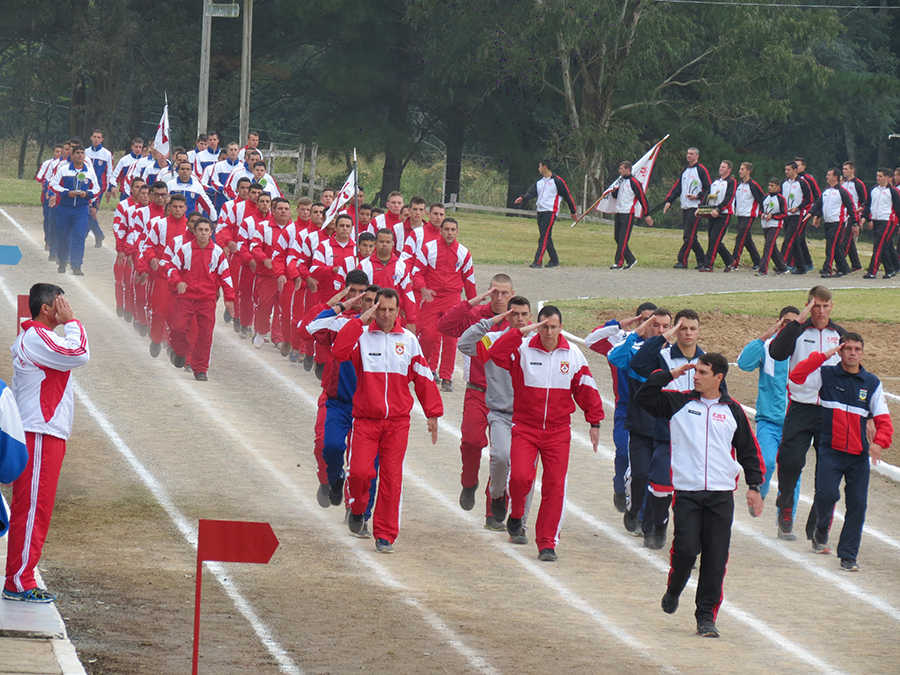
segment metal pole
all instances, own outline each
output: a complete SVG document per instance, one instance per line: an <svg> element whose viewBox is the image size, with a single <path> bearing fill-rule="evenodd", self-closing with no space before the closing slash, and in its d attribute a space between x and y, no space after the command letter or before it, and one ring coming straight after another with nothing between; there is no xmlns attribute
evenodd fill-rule
<svg viewBox="0 0 900 675"><path fill-rule="evenodd" d="M588 182L588 176L589 175L585 174L584 187L582 203L582 214L585 214L587 194Z"/></svg>
<svg viewBox="0 0 900 675"><path fill-rule="evenodd" d="M197 135L205 133L208 121L208 106L211 36L211 17L209 11L210 0L204 0L203 5L202 31L201 46L199 87L197 129Z"/></svg>
<svg viewBox="0 0 900 675"><path fill-rule="evenodd" d="M311 200L314 196L314 184L316 176L316 168L318 147L317 143L313 143L311 147L310 168L310 173L308 187L308 196Z"/></svg>
<svg viewBox="0 0 900 675"><path fill-rule="evenodd" d="M251 69L252 39L252 22L253 0L244 0L242 59L241 88L240 115L240 139L243 140L247 138L249 132Z"/></svg>

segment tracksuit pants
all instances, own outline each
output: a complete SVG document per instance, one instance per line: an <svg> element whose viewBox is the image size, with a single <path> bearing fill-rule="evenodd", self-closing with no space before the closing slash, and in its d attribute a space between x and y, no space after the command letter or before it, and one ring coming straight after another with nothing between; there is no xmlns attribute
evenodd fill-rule
<svg viewBox="0 0 900 675"><path fill-rule="evenodd" d="M135 277L134 290L134 321L143 326L149 326L149 303L148 299L150 289L152 285L152 279L148 278L146 282L140 284Z"/></svg>
<svg viewBox="0 0 900 675"><path fill-rule="evenodd" d="M488 445L487 433L488 423L488 409L485 403L485 392L467 386L464 397L461 430L461 439L460 450L462 463L461 482L462 487L467 488L477 486L483 449Z"/></svg>
<svg viewBox="0 0 900 675"><path fill-rule="evenodd" d="M67 261L73 268L82 266L84 257L84 245L88 230L88 206L69 206L61 203L57 208L57 257L60 266L64 266Z"/></svg>
<svg viewBox="0 0 900 675"><path fill-rule="evenodd" d="M236 295L236 301L235 306L239 308L239 312L240 322L242 326L250 327L254 325L254 311L257 275L247 264L241 263L239 283L235 285Z"/></svg>
<svg viewBox="0 0 900 675"><path fill-rule="evenodd" d="M430 370L437 371L441 379L451 380L454 372L457 339L443 335L437 330L437 325L441 317L448 311L459 303L459 295L437 294L431 302L423 302L420 307L419 314L416 324L420 334L419 339L424 358L428 362ZM486 446L486 441L481 447Z"/></svg>
<svg viewBox="0 0 900 675"><path fill-rule="evenodd" d="M868 452L857 455L839 451L824 445L819 451L816 473L815 511L818 515L816 527L819 531L827 531L830 527L834 508L840 497L840 483L843 478L846 507L845 518L836 552L839 558L857 560L862 532L865 520L870 472L869 457Z"/></svg>
<svg viewBox="0 0 900 675"><path fill-rule="evenodd" d="M761 256L757 249L752 236L751 231L755 218L751 217L737 217L738 228L735 240L735 246L732 254L735 264L739 264L744 248L745 248L750 256L754 266L758 266L760 262Z"/></svg>
<svg viewBox="0 0 900 675"><path fill-rule="evenodd" d="M170 345L177 355L186 357L193 372L208 372L215 320L215 313L217 302L215 297L200 299L188 299L180 295L174 297L170 333ZM191 327L196 324L196 337L193 337Z"/></svg>
<svg viewBox="0 0 900 675"><path fill-rule="evenodd" d="M44 242L49 247L48 251L50 256L56 257L57 253L57 238L56 234L57 220L57 207L49 207L48 199L42 204L43 214L43 222Z"/></svg>
<svg viewBox="0 0 900 675"><path fill-rule="evenodd" d="M858 233L854 235L853 228L848 222L842 232L841 242L844 254L849 261L850 267L854 270L858 270L862 269L862 265L860 261L856 244Z"/></svg>
<svg viewBox="0 0 900 675"><path fill-rule="evenodd" d="M488 488L488 497L498 499L506 495L509 505L509 483L511 466L512 418L512 413L500 411L490 410L487 417L490 431L490 478ZM527 524L534 492L533 486L526 498L524 514L522 520L523 526ZM488 502L488 515L490 515L490 502Z"/></svg>
<svg viewBox="0 0 900 675"><path fill-rule="evenodd" d="M613 437L615 448L613 488L615 493L621 494L626 492L625 477L629 464L629 432L625 429L624 424L627 413L627 402L616 403L614 415Z"/></svg>
<svg viewBox="0 0 900 675"><path fill-rule="evenodd" d="M291 342L293 348L293 317L296 316L298 322L302 318L302 314L296 312L302 312L302 299L303 289L295 290L293 281L288 279L285 283L279 296L278 301L280 309L281 329L282 340ZM296 300L296 296L300 296L300 308L295 307Z"/></svg>
<svg viewBox="0 0 900 675"><path fill-rule="evenodd" d="M235 293L234 310L232 320L238 324L243 325L240 320L240 282L242 263L239 255L236 253L229 256L229 265L233 288Z"/></svg>
<svg viewBox="0 0 900 675"><path fill-rule="evenodd" d="M334 483L345 478L344 464L348 438L352 428L352 402L329 398L326 403L327 410L324 426L324 437L323 458L326 464L329 483ZM364 518L367 522L371 517L371 512L374 505L377 488L377 477L372 479L369 491L369 497ZM349 504L349 485L345 483L344 487L346 504ZM378 457L375 461L376 475L378 468Z"/></svg>
<svg viewBox="0 0 900 675"><path fill-rule="evenodd" d="M291 342L292 348L305 355L313 357L316 351L314 340L302 340L299 332L298 325L300 320L313 305L315 301L315 296L305 285L295 293L293 309L296 320L292 320L291 333Z"/></svg>
<svg viewBox="0 0 900 675"><path fill-rule="evenodd" d="M510 507L509 517L516 519L524 517L529 493L534 489L537 461L539 457L543 468L540 505L535 528L535 541L539 551L548 548L556 549L563 522L571 433L570 425L563 428L541 429L517 423L512 427L510 458L511 463L509 485Z"/></svg>
<svg viewBox="0 0 900 675"><path fill-rule="evenodd" d="M785 237L781 252L786 264L793 267L800 272L807 271L807 268L812 269L813 265L808 262L811 258L806 240L805 225L800 215L789 215L784 218Z"/></svg>
<svg viewBox="0 0 900 675"><path fill-rule="evenodd" d="M149 324L151 342L160 343L166 340L172 307L171 306L172 295L166 278L152 273L148 280L150 284L149 297L150 311Z"/></svg>
<svg viewBox="0 0 900 675"><path fill-rule="evenodd" d="M847 263L844 253L843 238L844 230L849 229L847 226L839 222L825 222L824 227L826 239L826 257L822 272L831 273L835 270L843 274L850 273L850 268Z"/></svg>
<svg viewBox="0 0 900 675"><path fill-rule="evenodd" d="M884 266L885 273L891 273L900 271L900 263L897 252L893 242L893 235L896 228L891 221L873 221L873 229L874 239L873 254L868 269L869 274L877 274L880 265Z"/></svg>
<svg viewBox="0 0 900 675"><path fill-rule="evenodd" d="M634 221L634 213L616 213L614 221L614 238L617 245L614 263L619 266L631 265L636 260L628 245L632 230Z"/></svg>
<svg viewBox="0 0 900 675"><path fill-rule="evenodd" d="M697 556L701 557L696 599L695 616L698 622L702 620L715 620L723 597L723 584L729 552L734 506L733 491L675 491L673 507L674 532L670 557L670 568L667 591L672 596L679 597L688 582Z"/></svg>
<svg viewBox="0 0 900 675"><path fill-rule="evenodd" d="M130 259L127 255L123 266L123 305L124 311L134 317L135 313L135 287L134 270L130 263ZM129 321L134 320L130 317Z"/></svg>
<svg viewBox="0 0 900 675"><path fill-rule="evenodd" d="M95 241L100 241L105 237L99 225L97 217L92 216L89 211L88 218L88 225L90 232L94 235ZM100 198L98 198L94 207L99 209Z"/></svg>
<svg viewBox="0 0 900 675"><path fill-rule="evenodd" d="M760 493L764 500L768 493L771 481L777 470L777 455L782 436L782 425L757 418L756 423L756 435L765 465L765 476L764 481L760 488ZM794 504L793 511L795 517L797 505L799 501L801 482L799 478L794 492Z"/></svg>
<svg viewBox="0 0 900 675"><path fill-rule="evenodd" d="M678 261L687 268L690 252L693 251L698 265L702 266L705 262L705 254L698 240L697 233L699 225L699 219L696 214L697 208L682 209L683 243L678 255Z"/></svg>
<svg viewBox="0 0 900 675"><path fill-rule="evenodd" d="M717 254L721 256L726 267L730 267L734 263L734 259L724 242L725 237L731 217L730 215L721 215L718 217L710 220L708 234L708 247L706 255L706 267L710 269L714 267Z"/></svg>
<svg viewBox="0 0 900 675"><path fill-rule="evenodd" d="M271 331L271 342L278 343L282 341L281 322L281 306L278 300L279 294L276 277L256 275L256 290L254 304L254 332L264 335Z"/></svg>
<svg viewBox="0 0 900 675"><path fill-rule="evenodd" d="M552 238L552 228L556 218L556 213L552 211L536 212L539 231L538 245L534 259L534 263L541 264L545 253L549 256L549 263L558 264L558 256Z"/></svg>
<svg viewBox="0 0 900 675"><path fill-rule="evenodd" d="M790 401L784 423L782 439L777 456L779 493L776 504L779 509L793 509L795 505L795 490L806 462L806 456L811 443L815 449L817 458L819 454L819 441L821 429L821 406ZM808 539L812 537L812 531L815 526L817 510L814 502L807 523L806 531ZM829 512L829 518L833 515Z"/></svg>
<svg viewBox="0 0 900 675"><path fill-rule="evenodd" d="M49 528L62 464L66 449L66 441L53 436L31 432L24 432L29 456L26 466L20 477L13 482L13 488L8 536L5 585L6 590L21 592L37 587L34 571L39 561Z"/></svg>
<svg viewBox="0 0 900 675"><path fill-rule="evenodd" d="M762 255L759 262L759 271L767 274L769 261L773 263L775 270L780 272L786 270L786 264L777 246L777 238L781 228L780 221L777 226L764 228L764 234L765 238Z"/></svg>
<svg viewBox="0 0 900 675"><path fill-rule="evenodd" d="M125 275L126 271L124 258L120 263L118 259L119 254L117 253L116 260L113 265L114 285L114 292L116 305L117 309L124 309L125 305Z"/></svg>
<svg viewBox="0 0 900 675"><path fill-rule="evenodd" d="M327 465L323 457L324 447L324 429L327 413L327 397L323 389L317 401L317 414L314 429L314 446L313 450L317 466L317 476L319 483L329 485Z"/></svg>
<svg viewBox="0 0 900 675"><path fill-rule="evenodd" d="M672 492L670 463L672 457L669 441L662 441L631 431L629 437L630 483L626 485L626 491L629 495L628 504L629 511L636 519L643 505L644 513L642 521L642 530L645 535L651 533L653 527L663 528L667 526Z"/></svg>
<svg viewBox="0 0 900 675"><path fill-rule="evenodd" d="M393 543L399 534L402 493L402 481L403 463L407 449L410 422L409 417L401 418L375 419L355 418L351 432L348 482L349 486L349 507L354 515L363 515L368 503L372 480L378 475L379 480L378 493L372 519L374 537ZM377 473L375 462L377 458L378 462Z"/></svg>

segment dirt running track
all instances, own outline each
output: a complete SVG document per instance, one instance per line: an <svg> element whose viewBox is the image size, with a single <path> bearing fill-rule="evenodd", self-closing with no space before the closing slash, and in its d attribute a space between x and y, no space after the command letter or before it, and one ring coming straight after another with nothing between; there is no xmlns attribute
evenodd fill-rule
<svg viewBox="0 0 900 675"><path fill-rule="evenodd" d="M267 346L258 352L219 322L208 383L199 383L164 358L150 359L147 341L114 314L111 247L87 250L84 279L58 275L40 247L40 211L9 207L0 217L3 244L19 244L25 256L19 267L0 269L0 344L11 344L15 334L10 298L39 280L60 283L91 337L92 363L77 373L76 419L42 567L89 673L185 673L190 664L195 552L188 541L200 517L270 521L282 543L269 566L229 565L205 574L200 673L573 673L628 672L734 673L761 672L897 673L900 656L900 523L896 517L900 486L873 472L868 523L860 557L861 574L841 575L836 558L813 555L806 541L777 542L771 499L762 518L750 519L740 489L718 641L695 637L690 589L677 615L667 616L659 608L667 571L667 552L649 552L624 530L611 502L611 423L603 424L601 452L595 456L587 445L587 426L576 414L566 517L557 564L538 563L535 546L513 547L503 535L483 531L483 503L467 514L458 507L458 429L463 389L445 395L446 413L436 448L430 444L421 414L414 417L407 459L402 530L394 556L376 555L372 541L349 537L341 508L322 509L315 503L316 482L311 445L318 381ZM611 398L608 374L599 360L593 362L605 399ZM0 377L10 379L10 363L0 358Z"/></svg>

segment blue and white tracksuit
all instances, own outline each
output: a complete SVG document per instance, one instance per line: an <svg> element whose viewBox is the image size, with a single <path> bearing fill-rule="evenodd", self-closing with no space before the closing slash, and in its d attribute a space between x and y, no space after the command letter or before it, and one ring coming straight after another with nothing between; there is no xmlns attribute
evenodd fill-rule
<svg viewBox="0 0 900 675"><path fill-rule="evenodd" d="M84 255L84 245L88 230L89 205L100 193L99 182L89 162L85 161L81 169L77 169L71 161L60 165L50 181L50 188L59 198L57 209L57 253L60 266L65 266L67 259L73 268L82 266ZM69 191L84 191L88 193L87 198L68 196Z"/></svg>
<svg viewBox="0 0 900 675"><path fill-rule="evenodd" d="M111 179L113 168L113 158L110 151L101 144L97 146L89 146L85 151L85 160L90 162L99 181L100 191L92 206L99 208L100 200L104 192L113 189L113 184ZM104 237L97 218L89 214L89 227L96 240L101 241Z"/></svg>
<svg viewBox="0 0 900 675"><path fill-rule="evenodd" d="M764 342L757 338L746 345L737 359L737 366L746 373L759 369L758 392L756 403L756 434L765 464L765 479L760 488L760 495L765 498L769 490L770 482L777 472L776 462L778 449L781 442L783 425L787 407L787 384L791 361L775 361L769 354L769 345L773 337ZM800 493L800 483L798 479L794 497L794 511L795 515Z"/></svg>

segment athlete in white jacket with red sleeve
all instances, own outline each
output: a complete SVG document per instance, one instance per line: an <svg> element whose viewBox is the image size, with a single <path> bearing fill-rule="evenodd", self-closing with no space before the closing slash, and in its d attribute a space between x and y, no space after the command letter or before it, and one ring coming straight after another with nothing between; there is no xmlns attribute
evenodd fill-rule
<svg viewBox="0 0 900 675"><path fill-rule="evenodd" d="M70 376L72 370L89 362L90 356L86 333L57 285L40 283L30 287L29 306L33 319L23 323L22 330L12 347L13 371L12 389L21 414L29 455L27 467L13 484L5 582L2 596L7 599L44 603L53 601L54 595L37 588L34 574L49 528L59 475L73 421L74 405L73 385ZM60 337L53 329L64 325L65 337Z"/></svg>
<svg viewBox="0 0 900 675"><path fill-rule="evenodd" d="M416 337L398 324L399 296L393 289L380 289L376 296L376 303L359 317L348 321L338 334L333 345L332 354L337 361L351 361L357 373L357 387L353 400L353 425L351 435L348 482L349 488L349 529L356 535L362 530L371 481L375 476L375 458L379 464L378 496L373 517L373 531L378 552L390 553L399 531L403 460L406 455L413 398L408 387L412 383L426 416L433 443L437 442L437 421L443 414L443 404Z"/></svg>
<svg viewBox="0 0 900 675"><path fill-rule="evenodd" d="M511 537L520 537L527 496L533 487L538 455L543 467L541 503L535 527L535 536L540 560L550 562L557 561L556 548L562 523L571 436L571 416L577 402L591 427L590 435L595 453L598 447L600 421L605 417L600 396L584 355L562 335L562 317L558 308L547 304L538 314L538 323L507 332L491 346L488 355L495 364L511 372L514 394L509 486L510 506L507 529ZM540 330L534 336L526 338L535 328Z"/></svg>

